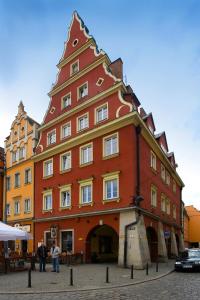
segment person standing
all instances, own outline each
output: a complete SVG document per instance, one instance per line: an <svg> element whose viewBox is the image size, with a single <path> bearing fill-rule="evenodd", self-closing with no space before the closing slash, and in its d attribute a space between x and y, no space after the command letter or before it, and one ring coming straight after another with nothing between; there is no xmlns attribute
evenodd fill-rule
<svg viewBox="0 0 200 300"><path fill-rule="evenodd" d="M43 241L41 241L41 245L39 246L37 250L37 254L39 258L39 262L40 270L38 271L43 272L41 271L46 272L46 259L48 255L47 251L47 247L45 246Z"/></svg>
<svg viewBox="0 0 200 300"><path fill-rule="evenodd" d="M57 246L56 241L53 241L53 244L51 248L50 253L52 257L52 266L53 268L52 272L56 272L59 273L59 256L61 252L59 246Z"/></svg>

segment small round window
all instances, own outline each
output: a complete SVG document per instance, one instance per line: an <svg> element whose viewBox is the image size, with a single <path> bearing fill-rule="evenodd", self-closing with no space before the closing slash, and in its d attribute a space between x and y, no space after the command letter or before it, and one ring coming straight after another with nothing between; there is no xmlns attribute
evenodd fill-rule
<svg viewBox="0 0 200 300"><path fill-rule="evenodd" d="M74 47L78 44L78 39L75 39L72 44L73 48Z"/></svg>

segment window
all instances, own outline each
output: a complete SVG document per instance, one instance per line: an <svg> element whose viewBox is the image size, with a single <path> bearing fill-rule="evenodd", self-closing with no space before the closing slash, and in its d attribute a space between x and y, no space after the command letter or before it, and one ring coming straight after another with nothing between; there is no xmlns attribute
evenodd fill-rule
<svg viewBox="0 0 200 300"><path fill-rule="evenodd" d="M48 191L44 193L43 198L43 210L45 211L52 210L52 191Z"/></svg>
<svg viewBox="0 0 200 300"><path fill-rule="evenodd" d="M78 117L78 122L77 126L78 130L79 131L83 130L89 127L89 118L88 114L86 114L80 117Z"/></svg>
<svg viewBox="0 0 200 300"><path fill-rule="evenodd" d="M117 133L110 136L103 138L103 153L104 155L102 156L109 156L115 154L119 152L118 141L118 134Z"/></svg>
<svg viewBox="0 0 200 300"><path fill-rule="evenodd" d="M103 180L103 201L114 200L119 200L119 171L115 171L117 172L107 173L103 175L102 174Z"/></svg>
<svg viewBox="0 0 200 300"><path fill-rule="evenodd" d="M100 122L104 120L108 119L108 104L105 104L95 109L95 117L96 123Z"/></svg>
<svg viewBox="0 0 200 300"><path fill-rule="evenodd" d="M71 122L69 122L67 123L62 126L61 127L61 138L63 139L68 137L71 136Z"/></svg>
<svg viewBox="0 0 200 300"><path fill-rule="evenodd" d="M176 205L173 205L173 218L176 219Z"/></svg>
<svg viewBox="0 0 200 300"><path fill-rule="evenodd" d="M31 183L31 169L29 168L30 169L26 169L25 172L25 181L24 179L25 184L27 184Z"/></svg>
<svg viewBox="0 0 200 300"><path fill-rule="evenodd" d="M21 159L25 158L25 147L23 147L19 149L19 159Z"/></svg>
<svg viewBox="0 0 200 300"><path fill-rule="evenodd" d="M6 212L7 216L10 216L10 204L6 204Z"/></svg>
<svg viewBox="0 0 200 300"><path fill-rule="evenodd" d="M156 170L156 157L155 153L151 151L151 168L155 170Z"/></svg>
<svg viewBox="0 0 200 300"><path fill-rule="evenodd" d="M169 187L170 183L170 175L166 170L166 183Z"/></svg>
<svg viewBox="0 0 200 300"><path fill-rule="evenodd" d="M77 45L79 40L77 39L75 39L72 44L73 48L74 47Z"/></svg>
<svg viewBox="0 0 200 300"><path fill-rule="evenodd" d="M62 252L66 252L71 253L73 252L73 234L72 230L64 230L66 231L61 231L61 246Z"/></svg>
<svg viewBox="0 0 200 300"><path fill-rule="evenodd" d="M14 206L14 213L15 215L20 214L20 203L17 199L17 201L15 201Z"/></svg>
<svg viewBox="0 0 200 300"><path fill-rule="evenodd" d="M70 75L73 75L79 71L79 60L76 61L70 65Z"/></svg>
<svg viewBox="0 0 200 300"><path fill-rule="evenodd" d="M167 197L166 199L166 212L169 216L170 214L170 201Z"/></svg>
<svg viewBox="0 0 200 300"><path fill-rule="evenodd" d="M47 134L47 145L50 145L56 143L56 130L55 129L53 130Z"/></svg>
<svg viewBox="0 0 200 300"><path fill-rule="evenodd" d="M27 213L31 211L31 204L30 199L25 199L24 204L24 212Z"/></svg>
<svg viewBox="0 0 200 300"><path fill-rule="evenodd" d="M162 212L166 212L166 198L164 194L162 194L161 197L161 210Z"/></svg>
<svg viewBox="0 0 200 300"><path fill-rule="evenodd" d="M173 178L173 192L176 193L176 182Z"/></svg>
<svg viewBox="0 0 200 300"><path fill-rule="evenodd" d="M161 177L164 182L165 182L165 176L166 178L165 173L165 168L161 163Z"/></svg>
<svg viewBox="0 0 200 300"><path fill-rule="evenodd" d="M6 190L9 191L10 191L11 187L11 178L10 177L6 177Z"/></svg>
<svg viewBox="0 0 200 300"><path fill-rule="evenodd" d="M66 153L65 153L60 156L60 170L63 171L70 170L71 168L71 151Z"/></svg>
<svg viewBox="0 0 200 300"><path fill-rule="evenodd" d="M78 87L78 99L82 99L84 97L88 95L88 83L84 83L82 86Z"/></svg>
<svg viewBox="0 0 200 300"><path fill-rule="evenodd" d="M12 154L12 161L13 163L17 161L17 151L13 151Z"/></svg>
<svg viewBox="0 0 200 300"><path fill-rule="evenodd" d="M103 83L104 79L103 78L99 78L96 83L97 86L101 86Z"/></svg>
<svg viewBox="0 0 200 300"><path fill-rule="evenodd" d="M18 188L20 185L20 173L16 173L15 176L15 188Z"/></svg>
<svg viewBox="0 0 200 300"><path fill-rule="evenodd" d="M69 93L63 97L62 98L61 102L62 100L62 109L63 109L71 105L71 93Z"/></svg>
<svg viewBox="0 0 200 300"><path fill-rule="evenodd" d="M43 169L43 177L47 177L53 175L53 159L51 159L49 160L44 162Z"/></svg>
<svg viewBox="0 0 200 300"><path fill-rule="evenodd" d="M63 208L67 208L71 207L71 185L67 185L63 187L62 187L60 191L60 207Z"/></svg>
<svg viewBox="0 0 200 300"><path fill-rule="evenodd" d="M92 180L94 179L89 179L87 180L79 181L80 186L79 193L79 201L80 205L83 205L92 204Z"/></svg>
<svg viewBox="0 0 200 300"><path fill-rule="evenodd" d="M92 143L90 144L85 145L81 147L80 148L80 164L83 165L81 164L86 164L92 162L93 160L93 147Z"/></svg>
<svg viewBox="0 0 200 300"><path fill-rule="evenodd" d="M156 187L152 185L151 188L151 205L155 207L157 206L157 188Z"/></svg>

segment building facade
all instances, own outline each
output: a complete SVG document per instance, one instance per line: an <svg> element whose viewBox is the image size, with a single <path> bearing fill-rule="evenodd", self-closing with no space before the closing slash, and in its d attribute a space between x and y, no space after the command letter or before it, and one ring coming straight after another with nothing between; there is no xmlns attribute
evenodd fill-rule
<svg viewBox="0 0 200 300"><path fill-rule="evenodd" d="M4 178L4 149L0 147L0 220L4 219L3 218L3 194Z"/></svg>
<svg viewBox="0 0 200 300"><path fill-rule="evenodd" d="M56 82L49 94L50 98L50 103L42 124L40 128L40 137L34 158L35 166L35 230L35 248L42 238L49 247L54 238L60 244L62 251L73 253L83 253L85 261L117 261L121 265L133 265L141 269L148 262L158 259L166 260L168 256L175 255L183 248L183 241L181 223L181 194L183 183L176 171L176 166L174 154L169 152L165 133L155 134L155 127L152 114L148 114L142 109L139 101L130 86L126 86L123 80L123 63L121 59L112 62L104 51L98 50L98 46L81 19L75 11L69 30L68 36L63 55L58 65L59 70Z"/></svg>
<svg viewBox="0 0 200 300"><path fill-rule="evenodd" d="M199 248L200 246L200 234L199 230L200 226L200 211L197 209L192 205L190 206L185 206L186 214L187 217L185 221L185 230L186 232L185 237L185 241L189 247L195 247Z"/></svg>
<svg viewBox="0 0 200 300"><path fill-rule="evenodd" d="M11 128L10 135L6 138L5 143L6 169L5 179L6 181L6 189L4 199L4 209L7 213L6 215L7 223L12 226L18 227L30 233L34 238L34 226L33 222L34 212L34 164L32 158L38 139L38 130L39 124L29 117L25 111L23 103L21 101L18 107L18 113L13 122ZM12 250L22 252L33 252L33 240L29 240L27 241L23 241L9 242L9 246Z"/></svg>

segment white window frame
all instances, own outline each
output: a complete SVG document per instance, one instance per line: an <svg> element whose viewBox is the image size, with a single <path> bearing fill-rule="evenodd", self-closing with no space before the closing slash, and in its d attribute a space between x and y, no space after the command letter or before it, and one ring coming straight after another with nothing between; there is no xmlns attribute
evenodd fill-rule
<svg viewBox="0 0 200 300"><path fill-rule="evenodd" d="M74 229L63 229L65 230L60 230L60 244L61 248L60 246L61 250L63 248L62 241L62 237L61 239L62 235L62 232L72 232L72 253L71 254L75 253L74 252Z"/></svg>
<svg viewBox="0 0 200 300"><path fill-rule="evenodd" d="M24 146L20 148L19 149L19 160L21 160L25 158L25 146ZM22 155L21 156L21 154L22 154Z"/></svg>
<svg viewBox="0 0 200 300"><path fill-rule="evenodd" d="M20 179L20 173L18 172L14 174L14 186L15 188L19 188L20 186L20 181L21 177ZM18 185L16 185L16 174L18 177Z"/></svg>
<svg viewBox="0 0 200 300"><path fill-rule="evenodd" d="M108 102L107 102L103 104L102 105L95 108L95 115L94 113L95 124L101 123L102 122L106 120L108 120ZM100 121L98 118L98 112L103 109L105 108L105 106L107 110L107 114L106 117L101 119ZM103 112L102 115L104 115Z"/></svg>
<svg viewBox="0 0 200 300"><path fill-rule="evenodd" d="M6 206L6 215L9 216L11 215L11 207L10 203L7 203Z"/></svg>
<svg viewBox="0 0 200 300"><path fill-rule="evenodd" d="M103 175L102 174L103 180L103 202L116 201L118 202L120 199L119 181L119 175L120 171L115 171L117 172L107 173ZM111 181L114 181L112 180L117 180L117 196L115 197L109 197L108 199L107 194L107 183Z"/></svg>
<svg viewBox="0 0 200 300"><path fill-rule="evenodd" d="M53 158L51 158L49 159L44 161L43 164L43 178L47 178L51 176L53 176ZM52 173L50 174L46 174L46 164L48 163L51 162L52 164Z"/></svg>
<svg viewBox="0 0 200 300"><path fill-rule="evenodd" d="M84 99L87 95L88 97L89 92L88 83L88 81L84 83L77 87L77 100L79 100ZM84 87L86 85L87 86L86 91L86 92L82 97L80 94L80 89Z"/></svg>
<svg viewBox="0 0 200 300"><path fill-rule="evenodd" d="M170 199L166 197L166 212L169 216L170 215L171 207L170 203Z"/></svg>
<svg viewBox="0 0 200 300"><path fill-rule="evenodd" d="M66 152L60 155L60 172L66 172L71 170L72 164L72 153L73 152L69 151L67 152ZM68 168L63 168L63 157L65 156L69 156L70 158L70 163Z"/></svg>
<svg viewBox="0 0 200 300"><path fill-rule="evenodd" d="M89 128L89 112L86 113L78 117L77 118L77 132L83 131ZM86 119L87 117L87 121L86 125L88 126L84 126L82 129L80 126L80 120L82 119ZM84 123L86 122L85 120Z"/></svg>
<svg viewBox="0 0 200 300"><path fill-rule="evenodd" d="M166 171L165 167L161 162L161 177L164 182L165 182L166 176Z"/></svg>
<svg viewBox="0 0 200 300"><path fill-rule="evenodd" d="M163 194L161 194L161 211L165 213L166 211L166 196Z"/></svg>
<svg viewBox="0 0 200 300"><path fill-rule="evenodd" d="M60 189L60 209L71 209L71 205L72 201L71 196L71 184L67 184L69 185L61 186ZM63 206L62 203L62 195L64 192L68 192L70 196L70 201L68 205Z"/></svg>
<svg viewBox="0 0 200 300"><path fill-rule="evenodd" d="M103 140L103 158L107 158L108 156L108 158L116 155L119 153L119 135L117 131L116 133L114 133L110 135L104 137ZM109 154L106 153L106 141L110 140L111 139L115 137L116 139L117 137L116 150L117 151L113 152L112 148ZM113 146L110 147L113 148Z"/></svg>
<svg viewBox="0 0 200 300"><path fill-rule="evenodd" d="M169 187L170 185L170 180L171 182L170 174L167 170L166 172L166 183Z"/></svg>
<svg viewBox="0 0 200 300"><path fill-rule="evenodd" d="M91 164L93 161L93 143L89 143L84 145L79 148L79 164L82 165ZM84 160L84 155L83 151L86 150L87 152L87 158L85 162Z"/></svg>
<svg viewBox="0 0 200 300"><path fill-rule="evenodd" d="M19 215L20 213L20 200L15 200L14 203L14 215ZM16 212L16 207L19 207L18 208ZM17 203L17 206L16 205Z"/></svg>
<svg viewBox="0 0 200 300"><path fill-rule="evenodd" d="M46 211L52 211L53 207L53 200L52 189L51 189L49 190L48 190L44 192L43 193L43 209L41 210ZM46 198L47 196L51 196L51 208L46 208Z"/></svg>
<svg viewBox="0 0 200 300"><path fill-rule="evenodd" d="M31 199L30 198L26 198L25 200L24 198L24 213L30 213L31 211ZM26 209L26 202L28 202L29 200L29 209Z"/></svg>
<svg viewBox="0 0 200 300"><path fill-rule="evenodd" d="M61 139L65 139L71 136L71 121L68 122L62 125L60 131L60 135ZM69 134L65 136L63 135L63 131L65 127L68 127L69 129Z"/></svg>
<svg viewBox="0 0 200 300"><path fill-rule="evenodd" d="M82 206L91 205L92 207L93 203L93 178L89 178L91 179L87 179L85 180L79 181L79 204L80 208ZM85 186L90 186L91 190L91 197L90 201L84 202L83 201L83 188L87 187Z"/></svg>
<svg viewBox="0 0 200 300"><path fill-rule="evenodd" d="M12 163L14 163L18 161L18 150L14 151L12 153Z"/></svg>
<svg viewBox="0 0 200 300"><path fill-rule="evenodd" d="M152 169L156 171L157 167L156 169L157 162L157 158L156 155L152 150L150 153L150 165Z"/></svg>
<svg viewBox="0 0 200 300"><path fill-rule="evenodd" d="M71 106L71 92L68 93L61 98L61 108L62 110L70 106ZM69 102L68 105L64 105L65 101L65 99L66 97Z"/></svg>
<svg viewBox="0 0 200 300"><path fill-rule="evenodd" d="M157 207L157 187L155 185L151 185L151 206L153 207Z"/></svg>
<svg viewBox="0 0 200 300"><path fill-rule="evenodd" d="M11 189L11 176L7 176L6 179L6 191L10 191ZM9 182L9 186L8 184Z"/></svg>
<svg viewBox="0 0 200 300"><path fill-rule="evenodd" d="M72 63L70 65L70 76L74 76L73 75L78 73L79 71L79 59L76 60ZM77 67L77 71L74 72L73 69L73 67L76 63Z"/></svg>
<svg viewBox="0 0 200 300"><path fill-rule="evenodd" d="M50 146L56 143L56 129L54 129L50 131L47 133L47 146ZM53 141L50 143L49 142L49 137L51 134L55 134L53 135L55 136Z"/></svg>
<svg viewBox="0 0 200 300"><path fill-rule="evenodd" d="M30 184L32 181L32 169L30 168L26 168L24 172L24 184ZM26 172L29 171L31 172L27 175L29 175L28 178L27 183L26 180Z"/></svg>

